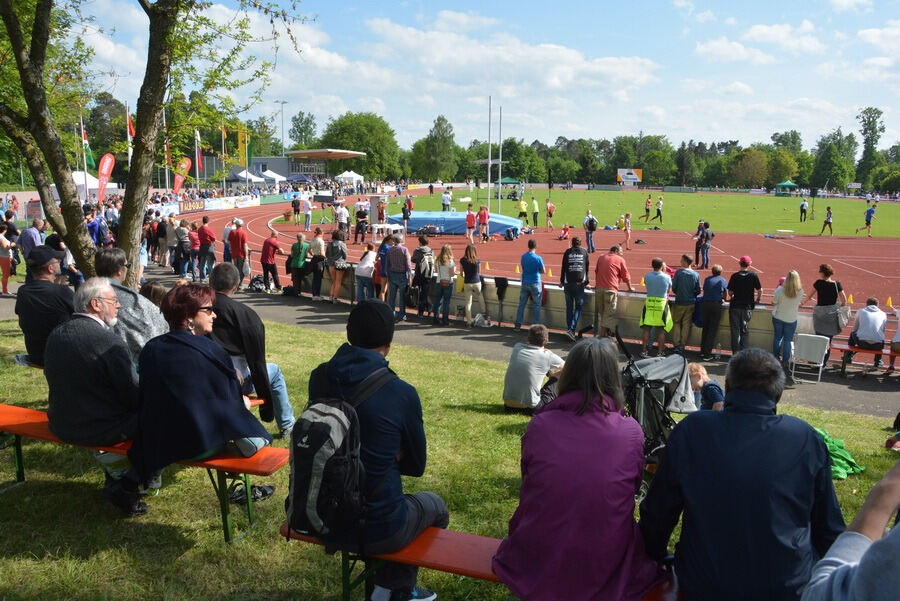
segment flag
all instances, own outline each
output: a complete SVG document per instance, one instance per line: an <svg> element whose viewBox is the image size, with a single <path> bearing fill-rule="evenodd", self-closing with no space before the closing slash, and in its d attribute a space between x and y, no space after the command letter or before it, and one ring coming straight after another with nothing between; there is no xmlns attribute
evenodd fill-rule
<svg viewBox="0 0 900 601"><path fill-rule="evenodd" d="M127 114L127 125L128 133L131 138L135 138L136 134L135 128L132 120L130 114Z"/></svg>
<svg viewBox="0 0 900 601"><path fill-rule="evenodd" d="M249 135L247 131L243 126L239 126L238 131L238 149L239 165L243 167L247 167L247 148L249 144Z"/></svg>
<svg viewBox="0 0 900 601"><path fill-rule="evenodd" d="M92 168L96 168L96 163L93 156L92 151L90 147L88 136L82 124L82 140L85 157L86 164Z"/></svg>
<svg viewBox="0 0 900 601"><path fill-rule="evenodd" d="M128 146L128 165L130 169L133 152L133 147L132 140L135 136L135 129L128 109L128 105L126 103L126 134Z"/></svg>
<svg viewBox="0 0 900 601"><path fill-rule="evenodd" d="M202 158L201 139L199 131L195 129L195 164L198 171L202 171Z"/></svg>

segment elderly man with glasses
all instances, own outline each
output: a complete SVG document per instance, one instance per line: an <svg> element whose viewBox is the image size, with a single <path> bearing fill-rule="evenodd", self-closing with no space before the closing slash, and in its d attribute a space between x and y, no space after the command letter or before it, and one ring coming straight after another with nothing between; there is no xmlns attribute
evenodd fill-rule
<svg viewBox="0 0 900 601"><path fill-rule="evenodd" d="M131 266L127 261L124 251L119 248L99 249L95 257L95 268L97 276L108 278L120 304L118 319L113 331L123 339L129 350L133 361L136 365L139 354L149 339L169 332L169 327L158 307L136 291L121 284Z"/></svg>

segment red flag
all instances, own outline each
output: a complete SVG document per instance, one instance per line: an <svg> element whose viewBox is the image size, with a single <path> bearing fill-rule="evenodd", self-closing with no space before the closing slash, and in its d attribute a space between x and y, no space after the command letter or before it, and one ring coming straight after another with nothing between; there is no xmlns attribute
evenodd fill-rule
<svg viewBox="0 0 900 601"><path fill-rule="evenodd" d="M136 133L134 125L130 115L129 113L127 116L127 126L129 134L133 139L136 135Z"/></svg>
<svg viewBox="0 0 900 601"><path fill-rule="evenodd" d="M101 159L99 163L98 174L98 202L102 203L105 196L105 189L114 167L115 163L115 156L107 152Z"/></svg>
<svg viewBox="0 0 900 601"><path fill-rule="evenodd" d="M197 166L198 172L203 170L203 168L201 142L199 131L195 129L195 165Z"/></svg>
<svg viewBox="0 0 900 601"><path fill-rule="evenodd" d="M185 174L189 172L192 162L190 158L184 157L180 161L176 170L176 174L174 180L173 192L177 195L180 191L185 178Z"/></svg>

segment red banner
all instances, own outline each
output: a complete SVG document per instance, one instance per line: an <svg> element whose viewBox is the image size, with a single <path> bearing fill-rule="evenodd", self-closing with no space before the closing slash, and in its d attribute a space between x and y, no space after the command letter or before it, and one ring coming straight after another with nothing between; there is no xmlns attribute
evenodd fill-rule
<svg viewBox="0 0 900 601"><path fill-rule="evenodd" d="M176 168L176 174L174 180L173 192L178 195L185 179L185 176L190 170L192 163L191 159L187 157L183 157Z"/></svg>
<svg viewBox="0 0 900 601"><path fill-rule="evenodd" d="M115 165L115 158L113 154L107 153L100 160L98 168L98 202L101 203L104 201L106 187Z"/></svg>

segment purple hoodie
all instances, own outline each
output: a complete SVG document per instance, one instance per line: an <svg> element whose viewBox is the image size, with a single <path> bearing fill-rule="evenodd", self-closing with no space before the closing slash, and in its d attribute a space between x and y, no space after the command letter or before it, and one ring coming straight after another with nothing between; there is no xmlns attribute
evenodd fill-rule
<svg viewBox="0 0 900 601"><path fill-rule="evenodd" d="M634 517L634 496L640 484L644 467L643 448L644 434L636 421L614 410L605 415L596 402L580 417L576 412L582 401L581 392L567 392L536 412L522 439L522 481L519 505L509 524L509 535L502 542L493 561L494 573L523 601L557 599L582 600L636 600L667 575L661 567L646 555L643 540ZM613 407L613 400L607 397L604 401L607 407Z"/></svg>

